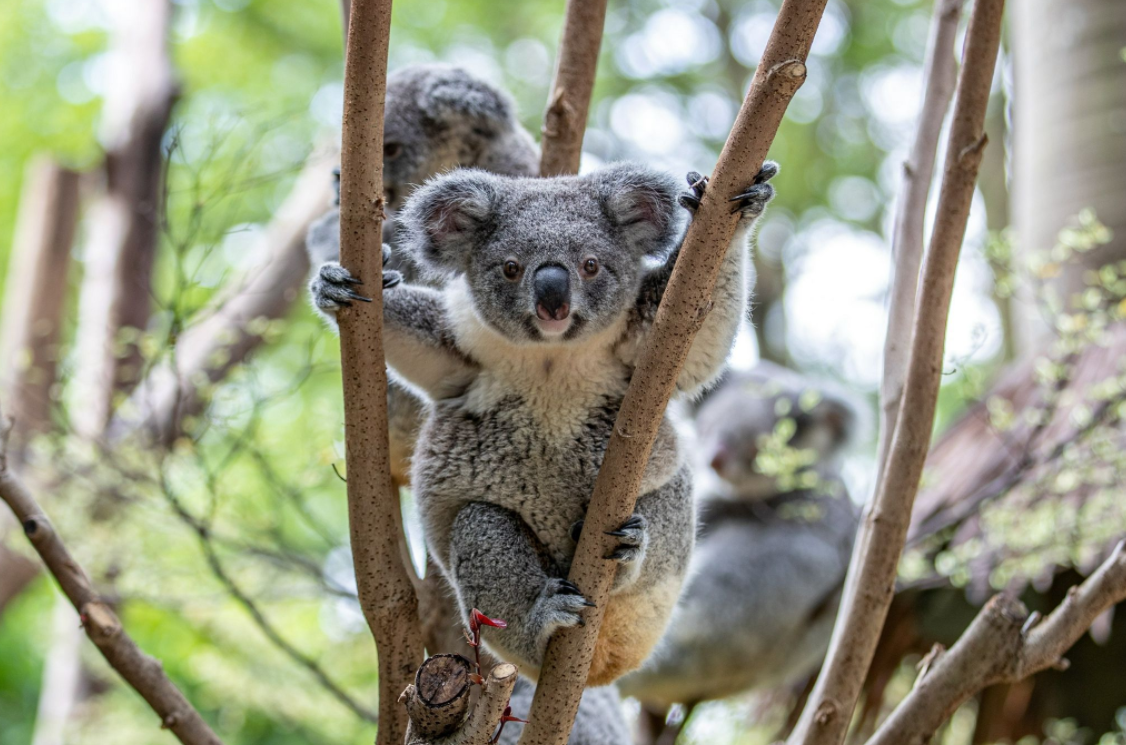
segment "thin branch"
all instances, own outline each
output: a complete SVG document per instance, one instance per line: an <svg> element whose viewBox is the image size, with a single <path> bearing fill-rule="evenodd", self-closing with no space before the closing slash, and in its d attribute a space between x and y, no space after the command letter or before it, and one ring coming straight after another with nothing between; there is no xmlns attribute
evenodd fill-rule
<svg viewBox="0 0 1126 745"><path fill-rule="evenodd" d="M583 140L596 73L608 0L568 0L553 82L542 129L540 173L543 177L578 173L581 157Z"/></svg>
<svg viewBox="0 0 1126 745"><path fill-rule="evenodd" d="M331 196L329 172L336 153L326 152L309 159L288 196L264 230L261 243L269 248L269 258L235 285L238 289L227 294L202 321L191 326L178 339L173 362L152 368L110 428L111 441L140 428L159 445L167 447L183 432L184 419L199 412L207 400L203 388L221 380L263 343L267 322L282 318L301 295L309 266L305 246L305 236L310 224L327 210Z"/></svg>
<svg viewBox="0 0 1126 745"><path fill-rule="evenodd" d="M984 121L1000 38L1004 0L977 0L969 24L936 221L923 271L905 387L886 468L861 530L859 554L855 552L846 585L849 589L839 612L827 659L799 723L788 742L797 745L839 745L844 738L893 596L897 571L931 435L941 378L943 349L952 288L978 169L985 144Z"/></svg>
<svg viewBox="0 0 1126 745"><path fill-rule="evenodd" d="M1066 667L1065 653L1105 610L1126 599L1126 550L1121 542L1109 558L1081 585L1070 589L1064 602L1040 623L1017 599L1001 594L989 602L949 652L939 651L926 673L922 674L911 692L890 715L867 745L924 745L961 704L986 687L1003 683L1016 683L1044 669Z"/></svg>
<svg viewBox="0 0 1126 745"><path fill-rule="evenodd" d="M392 0L353 0L346 55L340 194L341 263L365 283L373 302L358 304L339 313L344 396L348 502L352 552L361 607L377 644L379 673L379 745L400 745L404 740L408 720L404 708L396 705L396 696L411 682L424 654L415 589L399 548L404 543L398 494L391 481L386 403L387 385L382 338L381 233L384 207L382 168L383 124Z"/></svg>
<svg viewBox="0 0 1126 745"><path fill-rule="evenodd" d="M160 662L144 653L127 633L109 604L95 592L86 573L69 552L31 493L8 467L7 444L11 423L4 423L0 432L0 498L7 503L23 526L25 533L66 596L77 610L87 635L109 663L146 701L161 719L162 727L170 730L185 745L221 745L221 741L164 672Z"/></svg>
<svg viewBox="0 0 1126 745"><path fill-rule="evenodd" d="M727 201L760 169L790 100L807 75L805 61L827 0L785 0L748 95L721 156L699 210L689 230L655 320L651 335L622 403L594 490L569 577L596 606L584 616L585 626L558 631L550 640L527 727L520 741L525 745L563 745L572 725L587 677L614 573L614 564L604 558L611 548L607 534L632 514L650 452L691 343L711 306L711 296L724 255L735 232L738 216L732 214Z"/></svg>
<svg viewBox="0 0 1126 745"><path fill-rule="evenodd" d="M931 25L931 32L924 71L925 89L912 151L903 165L903 179L892 241L893 270L894 274L890 299L888 325L884 349L883 376L880 391L880 440L877 452L877 484L885 464L904 388L915 308L919 271L923 255L925 213L933 175L939 139L946 112L955 87L957 66L954 54L954 45L964 0L936 0Z"/></svg>

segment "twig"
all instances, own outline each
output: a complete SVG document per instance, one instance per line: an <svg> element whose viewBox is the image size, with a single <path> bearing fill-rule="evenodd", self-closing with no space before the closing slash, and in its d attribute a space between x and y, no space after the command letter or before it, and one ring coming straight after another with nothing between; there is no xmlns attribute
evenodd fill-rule
<svg viewBox="0 0 1126 745"><path fill-rule="evenodd" d="M568 0L558 53L554 78L542 129L540 175L552 176L578 173L586 124L596 73L605 19L607 0Z"/></svg>
<svg viewBox="0 0 1126 745"><path fill-rule="evenodd" d="M353 0L346 55L340 192L341 262L355 276L365 281L372 303L359 303L339 314L344 395L348 506L352 553L360 603L378 650L379 682L379 745L401 745L408 725L404 709L395 703L397 694L411 682L424 653L417 599L408 566L403 562L400 546L404 544L398 495L391 482L386 403L387 387L382 337L381 230L383 217L382 166L383 119L392 0Z"/></svg>
<svg viewBox="0 0 1126 745"><path fill-rule="evenodd" d="M983 126L1000 38L1003 0L977 0L969 25L936 222L924 266L903 398L884 473L864 523L850 569L847 593L838 616L825 665L790 742L794 745L837 745L843 741L894 593L895 579L930 439L941 376L945 332L955 272L985 140Z"/></svg>
<svg viewBox="0 0 1126 745"><path fill-rule="evenodd" d="M996 596L985 606L953 648L937 657L912 690L877 731L867 745L923 745L963 702L990 685L1016 683L1042 670L1066 667L1065 653L1106 609L1126 599L1126 550L1121 542L1109 558L1081 585L1070 589L1064 602L1046 618L1038 622L1018 600L1005 595Z"/></svg>
<svg viewBox="0 0 1126 745"><path fill-rule="evenodd" d="M572 725L590 666L613 576L614 564L603 559L610 549L606 533L627 519L633 511L651 449L691 343L711 304L711 294L725 253L738 223L727 201L760 169L788 103L806 77L805 59L825 6L825 0L785 0L750 91L719 160L702 204L689 230L655 320L651 335L623 401L595 487L569 577L596 606L584 616L585 626L556 632L549 644L527 727L519 741L525 745L563 745Z"/></svg>
<svg viewBox="0 0 1126 745"><path fill-rule="evenodd" d="M221 741L164 672L160 662L144 653L127 633L109 604L95 592L86 573L69 552L33 496L8 468L7 445L11 424L0 418L0 483L0 497L7 503L23 526L25 533L66 596L78 612L87 635L109 663L146 701L161 719L162 727L170 730L185 745L221 745Z"/></svg>
<svg viewBox="0 0 1126 745"><path fill-rule="evenodd" d="M925 214L943 121L955 87L957 66L954 54L954 45L964 0L936 0L933 15L924 74L925 88L915 139L910 155L903 165L903 179L892 241L893 270L894 276L890 298L888 326L884 349L883 376L880 391L880 440L877 452L877 483L886 461L904 387L913 324L919 271L923 255Z"/></svg>

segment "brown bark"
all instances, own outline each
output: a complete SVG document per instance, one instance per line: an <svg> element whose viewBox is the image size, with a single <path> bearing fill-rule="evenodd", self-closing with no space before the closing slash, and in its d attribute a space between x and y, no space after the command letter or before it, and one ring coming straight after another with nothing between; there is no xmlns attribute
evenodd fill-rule
<svg viewBox="0 0 1126 745"><path fill-rule="evenodd" d="M607 0L568 0L553 82L542 129L540 174L545 177L578 173L581 157L583 140L596 73L605 19Z"/></svg>
<svg viewBox="0 0 1126 745"><path fill-rule="evenodd" d="M160 662L145 654L127 633L109 604L95 592L86 573L69 552L31 493L9 469L7 457L7 438L11 424L4 424L0 436L0 499L6 502L22 525L26 535L67 598L79 613L85 632L109 663L145 700L160 717L162 727L171 731L184 745L221 745L220 740L164 672Z"/></svg>
<svg viewBox="0 0 1126 745"><path fill-rule="evenodd" d="M121 5L113 18L112 47L121 69L108 77L111 82L103 107L101 140L105 143L104 194L89 210L89 238L85 251L85 275L81 293L78 338L80 362L75 383L82 406L76 409L75 427L86 436L99 436L108 423L116 394L130 391L140 377L142 361L136 336L147 327L151 305L151 278L160 227L162 157L161 142L178 91L168 48L171 4L168 0L147 0Z"/></svg>
<svg viewBox="0 0 1126 745"><path fill-rule="evenodd" d="M993 597L955 645L948 652L938 651L914 688L882 725L867 745L924 745L960 705L987 686L1003 683L1016 683L1041 670L1067 665L1062 655L1085 633L1100 614L1126 598L1126 552L1121 543L1099 569L1081 585L1072 588L1064 602L1041 622L1038 614L1032 614L1016 599L1003 595Z"/></svg>
<svg viewBox="0 0 1126 745"><path fill-rule="evenodd" d="M516 666L506 663L498 664L491 670L479 700L468 715L471 689L468 660L455 655L441 655L429 658L419 669L414 684L407 686L400 698L409 714L410 723L406 739L407 745L488 745L504 714L518 677Z"/></svg>
<svg viewBox="0 0 1126 745"><path fill-rule="evenodd" d="M944 119L955 86L957 67L953 49L964 0L936 0L924 73L925 89L912 151L903 165L903 176L892 241L893 281L889 305L888 325L884 349L883 376L880 391L880 438L876 459L878 474L882 472L902 398L915 315L915 303L924 245L924 218L933 176L938 144Z"/></svg>
<svg viewBox="0 0 1126 745"><path fill-rule="evenodd" d="M955 273L985 139L983 127L1000 39L1004 0L977 0L969 23L936 220L924 265L903 397L885 469L862 526L827 659L799 723L788 741L795 745L839 745L844 738L893 596L897 571L930 439L941 376L946 324Z"/></svg>
<svg viewBox="0 0 1126 745"><path fill-rule="evenodd" d="M355 0L352 5L345 68L345 104L343 117L340 228L342 264L365 283L372 301L341 310L339 317L344 393L348 504L352 551L361 607L377 644L380 688L378 744L401 745L406 733L406 711L395 703L397 696L412 680L424 654L416 593L399 549L404 539L400 525L398 495L391 482L386 404L387 384L382 340L381 229L383 216L382 169L383 118L391 15L391 0Z"/></svg>
<svg viewBox="0 0 1126 745"><path fill-rule="evenodd" d="M11 458L22 462L22 451L28 437L50 430L51 389L57 378L56 369L60 354L60 333L64 318L68 270L79 210L79 174L46 159L37 159L28 168L10 260L0 331L0 360L5 360L2 387L9 401L14 424Z"/></svg>
<svg viewBox="0 0 1126 745"><path fill-rule="evenodd" d="M309 267L305 246L306 233L310 224L327 210L331 197L329 173L335 154L327 153L310 159L272 221L266 227L261 241L270 248L268 260L249 273L207 313L203 320L190 326L177 340L174 362L152 369L110 428L111 437L117 438L139 427L160 446L168 447L182 432L185 418L199 413L206 404L205 386L222 380L234 367L243 362L263 343L264 323L283 318L302 293Z"/></svg>
<svg viewBox="0 0 1126 745"><path fill-rule="evenodd" d="M1119 124L1126 105L1126 66L1120 56L1126 34L1126 5L1119 0L1024 0L1013 5L1012 29L1015 87L1014 106L1013 213L1018 256L1046 255L1056 243L1059 233L1081 211L1089 207L1114 232L1110 243L1062 265L1060 274L1049 284L1063 300L1084 287L1083 272L1126 258L1126 139ZM1018 351L1037 349L1049 330L1028 304L1018 320L1027 321Z"/></svg>
<svg viewBox="0 0 1126 745"><path fill-rule="evenodd" d="M550 641L527 726L520 741L526 745L561 745L566 741L589 670L615 566L603 558L611 549L607 534L632 514L648 457L691 343L711 306L711 293L738 221L727 201L760 169L792 95L805 79L806 69L804 62L825 6L825 0L786 0L744 103L683 246L654 323L652 334L625 395L596 484L569 577L596 606L588 610L584 627L561 630Z"/></svg>

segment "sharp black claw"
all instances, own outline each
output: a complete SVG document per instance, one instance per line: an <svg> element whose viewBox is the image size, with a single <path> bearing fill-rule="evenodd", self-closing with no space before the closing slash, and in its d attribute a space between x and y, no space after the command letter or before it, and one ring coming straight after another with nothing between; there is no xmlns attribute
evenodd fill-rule
<svg viewBox="0 0 1126 745"><path fill-rule="evenodd" d="M398 285L402 282L402 276L397 273L393 274L384 275L382 286L385 289L394 287Z"/></svg>
<svg viewBox="0 0 1126 745"><path fill-rule="evenodd" d="M764 183L774 177L780 171L777 163L770 161L766 161L755 178L754 183L759 184Z"/></svg>
<svg viewBox="0 0 1126 745"><path fill-rule="evenodd" d="M607 560L621 561L628 558L633 555L635 550L631 548L617 548L603 558Z"/></svg>
<svg viewBox="0 0 1126 745"><path fill-rule="evenodd" d="M585 521L581 519L573 524L570 530L570 536L573 541L577 543L581 535L582 529Z"/></svg>
<svg viewBox="0 0 1126 745"><path fill-rule="evenodd" d="M578 620L577 625L581 627L585 627L586 625L585 620L580 616Z"/></svg>
<svg viewBox="0 0 1126 745"><path fill-rule="evenodd" d="M624 537L629 535L629 532L625 530L620 529L613 531L606 531L605 534L609 536L618 537Z"/></svg>
<svg viewBox="0 0 1126 745"><path fill-rule="evenodd" d="M642 517L639 515L633 515L623 523L621 527L624 528L640 528L643 523Z"/></svg>
<svg viewBox="0 0 1126 745"><path fill-rule="evenodd" d="M371 299L349 290L345 293L349 298L360 301L369 303L373 301Z"/></svg>
<svg viewBox="0 0 1126 745"><path fill-rule="evenodd" d="M362 286L363 284L362 280L354 277L349 276L341 280L344 284L355 286Z"/></svg>
<svg viewBox="0 0 1126 745"><path fill-rule="evenodd" d="M679 205L688 210L695 211L699 209L700 205L700 201L694 197L688 194L681 194L678 198Z"/></svg>
<svg viewBox="0 0 1126 745"><path fill-rule="evenodd" d="M584 599L582 603L581 604L586 607L597 607L596 604L588 600Z"/></svg>
<svg viewBox="0 0 1126 745"><path fill-rule="evenodd" d="M562 580L559 584L559 594L576 595L581 595L580 589L572 583L566 580Z"/></svg>

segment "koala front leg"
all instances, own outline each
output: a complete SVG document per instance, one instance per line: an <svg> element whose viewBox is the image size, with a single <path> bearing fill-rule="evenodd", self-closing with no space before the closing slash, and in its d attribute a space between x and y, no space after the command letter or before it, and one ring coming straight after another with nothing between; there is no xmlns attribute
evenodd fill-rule
<svg viewBox="0 0 1126 745"><path fill-rule="evenodd" d="M581 610L592 605L580 593L577 587L565 579L533 532L516 513L492 504L473 502L462 508L455 519L450 539L448 570L464 614L475 608L492 617L504 620L508 625L504 631L490 632L489 644L505 659L532 668L540 667L549 637L558 629L582 624ZM522 669L525 674L534 674L535 670Z"/></svg>
<svg viewBox="0 0 1126 745"><path fill-rule="evenodd" d="M383 337L385 356L388 364L401 379L417 388L434 400L460 395L476 374L476 367L458 348L448 323L440 293L433 289L402 284L399 273L392 270L383 270ZM325 317L335 324L337 312L356 301L371 302L358 292L364 285L337 262L328 262L322 266L310 284L310 291L314 307ZM389 249L384 245L384 260L388 259Z"/></svg>
<svg viewBox="0 0 1126 745"><path fill-rule="evenodd" d="M725 255L713 294L713 306L694 339L678 381L678 391L691 394L713 381L723 368L741 321L746 315L753 288L754 277L748 240L751 229L774 195L774 188L767 182L778 173L777 163L766 161L747 190L729 199L740 218L734 235ZM680 203L694 215L707 186L707 178L691 171L687 178L691 190L681 195Z"/></svg>

